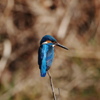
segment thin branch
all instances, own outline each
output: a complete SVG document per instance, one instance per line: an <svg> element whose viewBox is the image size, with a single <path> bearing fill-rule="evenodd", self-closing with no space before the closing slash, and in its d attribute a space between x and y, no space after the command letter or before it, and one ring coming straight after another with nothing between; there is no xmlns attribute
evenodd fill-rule
<svg viewBox="0 0 100 100"><path fill-rule="evenodd" d="M52 91L52 92L54 99L55 100L57 100L56 97L54 89L53 81L51 75L49 71L48 70L48 75L50 79L50 83Z"/></svg>

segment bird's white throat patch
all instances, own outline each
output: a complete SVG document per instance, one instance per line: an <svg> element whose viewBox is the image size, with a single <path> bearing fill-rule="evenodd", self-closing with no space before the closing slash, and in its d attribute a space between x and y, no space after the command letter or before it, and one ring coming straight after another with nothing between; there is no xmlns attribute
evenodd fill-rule
<svg viewBox="0 0 100 100"><path fill-rule="evenodd" d="M49 42L44 42L41 44L47 44Z"/></svg>
<svg viewBox="0 0 100 100"><path fill-rule="evenodd" d="M53 48L55 45L52 45Z"/></svg>

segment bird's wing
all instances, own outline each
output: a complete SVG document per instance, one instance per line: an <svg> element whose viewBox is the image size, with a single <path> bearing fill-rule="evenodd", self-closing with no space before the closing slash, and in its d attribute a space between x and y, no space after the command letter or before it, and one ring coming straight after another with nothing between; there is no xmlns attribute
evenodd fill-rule
<svg viewBox="0 0 100 100"><path fill-rule="evenodd" d="M41 45L38 52L38 61L39 67L41 71L41 76L45 75L43 74L45 73L46 75L46 72L50 67L52 63L54 56L54 47L50 46L43 44L45 45Z"/></svg>
<svg viewBox="0 0 100 100"><path fill-rule="evenodd" d="M54 47L50 46L48 48L46 59L47 67L47 71L49 69L52 64L54 56Z"/></svg>
<svg viewBox="0 0 100 100"><path fill-rule="evenodd" d="M46 58L48 50L48 46L46 45L41 45L38 52L38 62L41 74L41 75L43 78L46 74L47 67L46 62Z"/></svg>
<svg viewBox="0 0 100 100"><path fill-rule="evenodd" d="M40 67L41 70L41 65L44 63L46 63L46 56L48 49L46 46L47 45L42 45L39 47L38 54L38 63Z"/></svg>

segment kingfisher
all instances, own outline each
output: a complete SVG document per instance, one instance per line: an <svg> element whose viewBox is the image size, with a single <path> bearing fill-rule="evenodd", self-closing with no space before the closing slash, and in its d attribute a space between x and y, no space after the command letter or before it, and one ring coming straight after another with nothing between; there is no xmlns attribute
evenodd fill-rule
<svg viewBox="0 0 100 100"><path fill-rule="evenodd" d="M67 50L68 50L68 48L64 46L59 43L58 43L56 39L50 35L46 35L41 39L40 44L40 46L38 52L38 63L40 71L40 73L41 77L45 77L47 72L51 66L54 58L54 47L57 46L61 47Z"/></svg>

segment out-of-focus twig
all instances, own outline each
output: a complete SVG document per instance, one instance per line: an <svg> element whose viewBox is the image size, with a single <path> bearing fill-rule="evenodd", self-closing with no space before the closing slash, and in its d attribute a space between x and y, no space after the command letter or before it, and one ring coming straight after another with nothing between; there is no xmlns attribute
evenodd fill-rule
<svg viewBox="0 0 100 100"><path fill-rule="evenodd" d="M2 74L2 73L6 66L8 59L10 56L12 47L11 44L10 40L5 40L4 42L4 46L3 55L0 61L0 78Z"/></svg>
<svg viewBox="0 0 100 100"><path fill-rule="evenodd" d="M58 88L58 94L59 92L58 96L58 100L60 100L60 88Z"/></svg>
<svg viewBox="0 0 100 100"><path fill-rule="evenodd" d="M58 34L57 34L59 38L64 38L65 35L68 29L69 24L71 19L73 15L73 12L75 8L77 5L78 0L71 0L68 7L67 6L67 11L64 16L61 22L60 26L58 30ZM66 10L65 9L65 11L66 11Z"/></svg>
<svg viewBox="0 0 100 100"><path fill-rule="evenodd" d="M2 55L3 49L3 43L0 43L0 55Z"/></svg>

